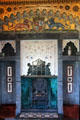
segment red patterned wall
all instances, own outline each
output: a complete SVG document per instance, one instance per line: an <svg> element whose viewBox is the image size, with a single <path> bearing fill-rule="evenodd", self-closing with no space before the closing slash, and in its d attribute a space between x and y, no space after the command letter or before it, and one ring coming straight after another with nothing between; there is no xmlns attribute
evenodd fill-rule
<svg viewBox="0 0 80 120"><path fill-rule="evenodd" d="M0 119L3 118L12 118L16 116L16 105L14 104L7 104L5 105L1 105L0 108Z"/></svg>
<svg viewBox="0 0 80 120"><path fill-rule="evenodd" d="M79 119L79 105L64 105L63 109L64 111L64 116L67 117L71 118L76 120Z"/></svg>

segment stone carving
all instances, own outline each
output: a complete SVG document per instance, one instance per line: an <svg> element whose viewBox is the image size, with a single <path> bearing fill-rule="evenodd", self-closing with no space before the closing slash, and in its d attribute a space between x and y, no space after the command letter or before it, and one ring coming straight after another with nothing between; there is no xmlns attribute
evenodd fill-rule
<svg viewBox="0 0 80 120"><path fill-rule="evenodd" d="M36 61L32 62L32 66L29 62L28 65L29 67L27 75L51 75L50 68L49 69L50 64L49 62L46 66L45 61L40 60L42 59L37 59Z"/></svg>

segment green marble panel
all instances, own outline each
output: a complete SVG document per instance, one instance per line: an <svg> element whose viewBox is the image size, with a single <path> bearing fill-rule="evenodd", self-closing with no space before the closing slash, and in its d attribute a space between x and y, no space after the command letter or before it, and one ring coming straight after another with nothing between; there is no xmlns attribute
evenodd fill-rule
<svg viewBox="0 0 80 120"><path fill-rule="evenodd" d="M21 97L21 101L22 109L32 108L32 82L33 78L28 78L22 77L21 80L22 81L21 84L21 92L22 96ZM50 109L52 108L54 108L52 109L57 108L57 78L51 78L47 79L48 81L48 98L49 102L47 103L50 105L48 105Z"/></svg>
<svg viewBox="0 0 80 120"><path fill-rule="evenodd" d="M51 108L57 108L57 78L52 78L48 80L52 81L50 83L51 91L50 100L50 104Z"/></svg>
<svg viewBox="0 0 80 120"><path fill-rule="evenodd" d="M27 78L26 80L26 78L22 78L21 81L21 95L22 93L21 100L21 104L23 109L28 108L30 108L31 104L31 94L30 89L32 88L30 88L32 85L31 79Z"/></svg>

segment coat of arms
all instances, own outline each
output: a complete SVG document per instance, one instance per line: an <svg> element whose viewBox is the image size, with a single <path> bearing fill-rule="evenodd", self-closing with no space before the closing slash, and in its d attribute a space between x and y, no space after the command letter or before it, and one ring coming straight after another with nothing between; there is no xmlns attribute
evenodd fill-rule
<svg viewBox="0 0 80 120"><path fill-rule="evenodd" d="M33 18L33 29L37 32L42 31L44 28L44 18L42 17L37 17Z"/></svg>

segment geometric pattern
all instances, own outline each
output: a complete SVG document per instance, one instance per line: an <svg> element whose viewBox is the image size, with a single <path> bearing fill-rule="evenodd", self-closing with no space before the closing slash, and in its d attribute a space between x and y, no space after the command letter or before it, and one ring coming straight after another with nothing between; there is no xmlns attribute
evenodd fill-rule
<svg viewBox="0 0 80 120"><path fill-rule="evenodd" d="M47 118L48 119L53 118L57 119L58 118L58 114L53 112L52 113L48 112L47 113L43 112L23 112L17 117L21 120L22 119L32 119L41 118L39 119L44 118L42 119Z"/></svg>

